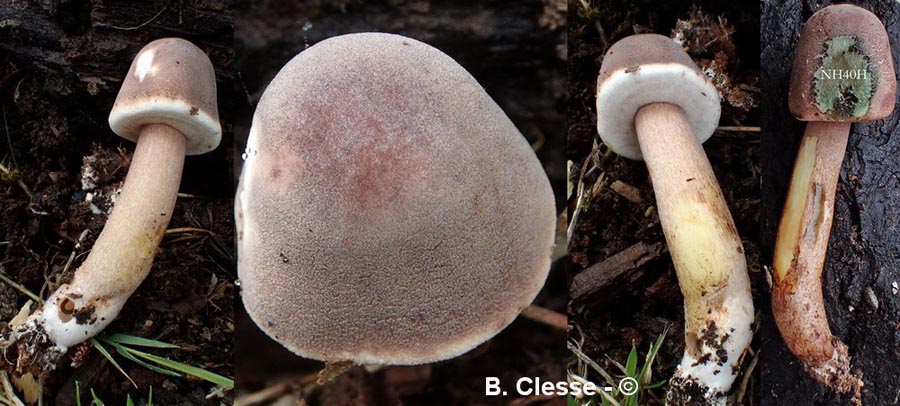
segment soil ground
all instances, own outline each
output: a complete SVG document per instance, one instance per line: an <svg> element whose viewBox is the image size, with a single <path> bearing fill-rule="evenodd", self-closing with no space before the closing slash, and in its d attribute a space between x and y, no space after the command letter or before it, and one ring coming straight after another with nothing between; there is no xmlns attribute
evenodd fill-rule
<svg viewBox="0 0 900 406"><path fill-rule="evenodd" d="M532 144L543 143L537 152L555 187L559 208L563 207L565 172L564 141L564 88L565 32L564 3L557 1L378 1L302 2L267 0L241 11L236 19L236 68L240 77L238 92L242 96L235 130L239 152L244 146L254 106L269 81L288 60L308 46L326 38L349 32L378 31L402 34L427 42L453 57L481 83ZM562 404L561 398L484 398L484 376L497 376L509 385L520 377L530 376L553 381L564 379L565 332L520 318L487 344L455 359L425 366L387 368L372 373L358 367L323 386L313 383L324 364L296 357L260 332L242 310L237 315L237 382L239 403L260 396L265 400L249 404L295 404L299 398L308 405L338 405L398 404L409 405L455 404ZM556 263L546 286L535 303L563 313L566 302L566 284L562 268Z"/></svg>
<svg viewBox="0 0 900 406"><path fill-rule="evenodd" d="M155 339L179 345L180 349L151 352L228 376L233 376L232 356L234 279L232 200L233 196L232 77L232 33L230 4L214 2L135 1L14 1L0 3L0 108L0 162L9 172L0 175L0 267L8 277L44 298L78 268L104 225L111 196L124 180L134 146L108 130L107 116L134 55L146 43L159 37L178 36L192 41L209 54L216 69L220 113L224 134L221 146L210 154L187 158L179 198L169 229L187 227L204 229L165 236L149 276L107 331ZM44 405L75 405L75 384L78 380L83 404L89 402L91 389L107 404L124 404L128 393L138 405L146 401L152 386L153 404L174 405L231 404L231 393L205 398L214 385L196 379L165 377L118 357L118 361L139 386L137 390L96 351L86 345L72 349L61 367L45 381ZM5 283L0 283L0 320L10 320L28 298ZM82 168L93 167L95 188L83 189ZM84 231L88 231L79 249L75 246ZM65 264L74 252L74 260L68 269ZM94 208L85 200L92 192Z"/></svg>
<svg viewBox="0 0 900 406"><path fill-rule="evenodd" d="M665 2L612 0L601 2L569 1L568 70L568 130L567 159L572 162L569 179L576 186L581 178L587 198L579 215L569 245L569 268L573 276L619 253L628 257L629 267L616 266L615 270L624 271L597 290L569 304L570 323L576 325L569 337L580 344L584 352L608 371L618 372L611 359L623 364L634 344L643 355L667 326L668 334L654 366L654 383L671 376L683 352L683 301L655 210L653 188L644 162L626 160L607 150L597 136L595 105L596 80L604 52L616 41L626 36L639 33L657 33L668 36L680 31L687 39L688 52L701 67L713 69L723 97L722 126L758 127L759 6L752 2L678 1ZM743 242L755 295L767 294L759 257L759 129L717 132L704 145ZM648 392L643 401L650 405L660 404L665 392L663 388ZM752 378L741 404L756 404L755 382ZM568 200L570 217L576 207L574 191ZM601 377L591 375L593 382L603 382Z"/></svg>

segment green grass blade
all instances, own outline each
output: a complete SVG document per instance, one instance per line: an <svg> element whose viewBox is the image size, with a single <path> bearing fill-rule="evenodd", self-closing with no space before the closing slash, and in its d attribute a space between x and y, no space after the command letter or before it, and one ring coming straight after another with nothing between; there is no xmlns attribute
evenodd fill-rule
<svg viewBox="0 0 900 406"><path fill-rule="evenodd" d="M642 386L642 389L647 389L647 390L660 388L660 387L664 386L667 382L668 381L664 380L653 384Z"/></svg>
<svg viewBox="0 0 900 406"><path fill-rule="evenodd" d="M635 394L631 395L626 395L625 398L625 405L628 406L637 406L638 396L638 394Z"/></svg>
<svg viewBox="0 0 900 406"><path fill-rule="evenodd" d="M92 406L105 406L104 402L101 400L99 398L95 393L93 389L94 388L91 388L92 402Z"/></svg>
<svg viewBox="0 0 900 406"><path fill-rule="evenodd" d="M81 401L80 392L79 381L75 380L75 396L76 396L75 400L76 406L82 406Z"/></svg>
<svg viewBox="0 0 900 406"><path fill-rule="evenodd" d="M124 334L117 333L115 334L103 335L101 339L108 342L113 342L124 345L128 345L142 347L168 349L176 349L181 347L176 345L155 340Z"/></svg>
<svg viewBox="0 0 900 406"><path fill-rule="evenodd" d="M133 401L129 394L128 393L126 400L126 406L135 406Z"/></svg>
<svg viewBox="0 0 900 406"><path fill-rule="evenodd" d="M642 386L649 384L652 378L652 366L668 332L668 325L666 325L663 331L651 347L647 354L646 359L641 371L639 381Z"/></svg>
<svg viewBox="0 0 900 406"><path fill-rule="evenodd" d="M133 349L125 347L127 351L134 355L166 368L196 377L229 389L234 389L234 380L209 371L196 367L151 354L146 353Z"/></svg>
<svg viewBox="0 0 900 406"><path fill-rule="evenodd" d="M606 391L601 388L599 389L598 394L603 401L603 405L614 406L621 406L621 404L615 399L613 395Z"/></svg>
<svg viewBox="0 0 900 406"><path fill-rule="evenodd" d="M633 345L631 350L628 356L626 364L625 371L626 376L634 378L636 377L638 357L638 353L636 347Z"/></svg>
<svg viewBox="0 0 900 406"><path fill-rule="evenodd" d="M627 359L625 371L627 377L638 379L637 373L638 373L638 349L633 345ZM637 406L640 392L639 390L635 393L630 395L626 395L625 400L626 406Z"/></svg>
<svg viewBox="0 0 900 406"><path fill-rule="evenodd" d="M113 347L115 348L118 353L127 359L140 365L150 370L164 375L176 377L182 377L182 375L174 371L169 370L150 364L143 360L138 358L131 354L130 349L121 345L116 343L112 343Z"/></svg>
<svg viewBox="0 0 900 406"><path fill-rule="evenodd" d="M139 388L136 384L128 374L124 370L118 363L101 343L94 338L90 339L92 346L100 352L116 369L130 381L135 388Z"/></svg>

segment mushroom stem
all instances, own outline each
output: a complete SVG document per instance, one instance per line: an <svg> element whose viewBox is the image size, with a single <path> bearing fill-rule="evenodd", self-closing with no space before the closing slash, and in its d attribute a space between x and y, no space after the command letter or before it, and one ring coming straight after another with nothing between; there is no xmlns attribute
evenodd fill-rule
<svg viewBox="0 0 900 406"><path fill-rule="evenodd" d="M850 359L846 345L832 335L825 312L821 278L826 255L833 214L836 189L851 123L847 122L809 122L806 128L794 170L776 242L774 264L775 273L772 301L774 318L788 347L815 379L841 393L858 390L863 381L850 373Z"/></svg>
<svg viewBox="0 0 900 406"><path fill-rule="evenodd" d="M668 404L698 404L697 393L702 393L706 404L723 404L739 368L741 357L752 339L751 324L754 318L751 294L742 244L723 196L704 151L691 129L686 116L680 107L666 103L653 103L640 108L635 117L635 127L642 154L648 167L655 193L661 223L685 300L685 351L682 361L670 383Z"/></svg>
<svg viewBox="0 0 900 406"><path fill-rule="evenodd" d="M180 182L184 160L186 139L178 130L163 124L152 124L143 127L120 195L113 210L87 258L75 273L70 283L60 286L47 300L41 309L32 314L27 322L0 341L0 349L19 341L19 367L32 366L47 370L52 369L57 358L38 353L40 341L53 350L44 352L62 355L70 347L88 339L104 329L117 315L128 298L138 287L149 272L155 254L172 214ZM32 360L35 356L45 361Z"/></svg>

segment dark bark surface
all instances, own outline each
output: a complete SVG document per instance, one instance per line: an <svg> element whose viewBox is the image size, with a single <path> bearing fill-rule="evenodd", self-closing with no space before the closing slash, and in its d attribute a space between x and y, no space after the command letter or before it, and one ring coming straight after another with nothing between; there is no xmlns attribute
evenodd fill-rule
<svg viewBox="0 0 900 406"><path fill-rule="evenodd" d="M832 333L849 345L853 370L862 370L865 385L862 398L865 405L896 405L900 386L900 316L900 299L894 286L900 282L900 185L898 157L900 150L900 137L893 136L899 131L900 114L895 113L883 120L853 125L837 191L834 219L823 277L825 302ZM801 28L807 17L831 1L795 0L778 1L765 0L762 6L762 59L763 129L761 142L763 211L762 234L764 261L771 264L776 233L798 146L805 126L792 117L787 107L787 93L792 59ZM760 361L762 405L849 405L849 397L836 396L808 377L784 344L771 316L769 299L765 297L761 333L763 349ZM871 1L858 4L879 16L885 24L891 43L895 67L900 57L900 3L892 1ZM866 297L866 289L871 289L878 303L876 308Z"/></svg>
<svg viewBox="0 0 900 406"><path fill-rule="evenodd" d="M233 377L232 349L234 279L233 262L232 177L233 56L232 1L186 0L2 0L0 8L0 162L13 173L0 175L0 266L10 278L44 298L79 267L107 219L107 215L93 213L82 186L82 167L88 158L95 160L97 192L93 202L101 210L109 209L109 197L125 178L134 144L115 135L106 124L109 111L134 55L148 42L161 37L177 36L190 40L206 52L215 66L219 93L219 111L224 134L220 147L210 153L186 159L180 191L193 197L179 197L169 228L188 227L207 229L212 233L187 232L164 237L150 274L108 330L179 344L182 349L150 352ZM106 404L124 404L127 394L138 404L145 401L152 386L154 404L185 405L231 403L230 392L224 398L204 398L214 385L189 378L169 378L117 357L124 370L141 386L137 390L97 351L88 344L71 349L61 365L45 383L44 404L70 405L76 402L75 382L79 382L81 404L90 403L92 389ZM0 320L8 321L28 298L0 282ZM75 246L83 230L90 230L80 247ZM77 253L70 267L65 265L71 253Z"/></svg>

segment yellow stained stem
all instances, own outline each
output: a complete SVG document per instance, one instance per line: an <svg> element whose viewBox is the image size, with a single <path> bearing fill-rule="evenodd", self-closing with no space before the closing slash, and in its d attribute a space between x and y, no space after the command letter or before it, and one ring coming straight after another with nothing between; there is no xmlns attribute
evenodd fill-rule
<svg viewBox="0 0 900 406"><path fill-rule="evenodd" d="M80 292L86 296L96 298L128 297L141 283L149 272L156 252L172 214L176 200L184 161L186 140L182 134L173 128L165 125L146 125L143 130L119 198L89 256L78 270L71 284L79 288Z"/></svg>
<svg viewBox="0 0 900 406"><path fill-rule="evenodd" d="M691 291L699 295L703 289L721 286L727 282L729 272L722 265L731 262L731 258L737 254L734 244L729 244L722 237L730 232L728 228L711 208L706 197L718 194L717 190L684 193L672 207L670 217L671 229L667 236L668 245L681 281L686 290Z"/></svg>
<svg viewBox="0 0 900 406"><path fill-rule="evenodd" d="M808 199L813 171L815 168L818 137L810 136L803 139L798 155L790 186L782 220L779 226L774 259L775 277L778 281L783 280L794 258L801 234L803 215Z"/></svg>
<svg viewBox="0 0 900 406"><path fill-rule="evenodd" d="M731 388L740 360L752 337L750 326L754 316L752 300L742 244L711 166L684 113L678 105L655 103L642 107L635 116L635 125L639 143L652 180L661 224L684 297L685 315L685 354L671 381L667 398L669 404L725 404L725 395Z"/></svg>

